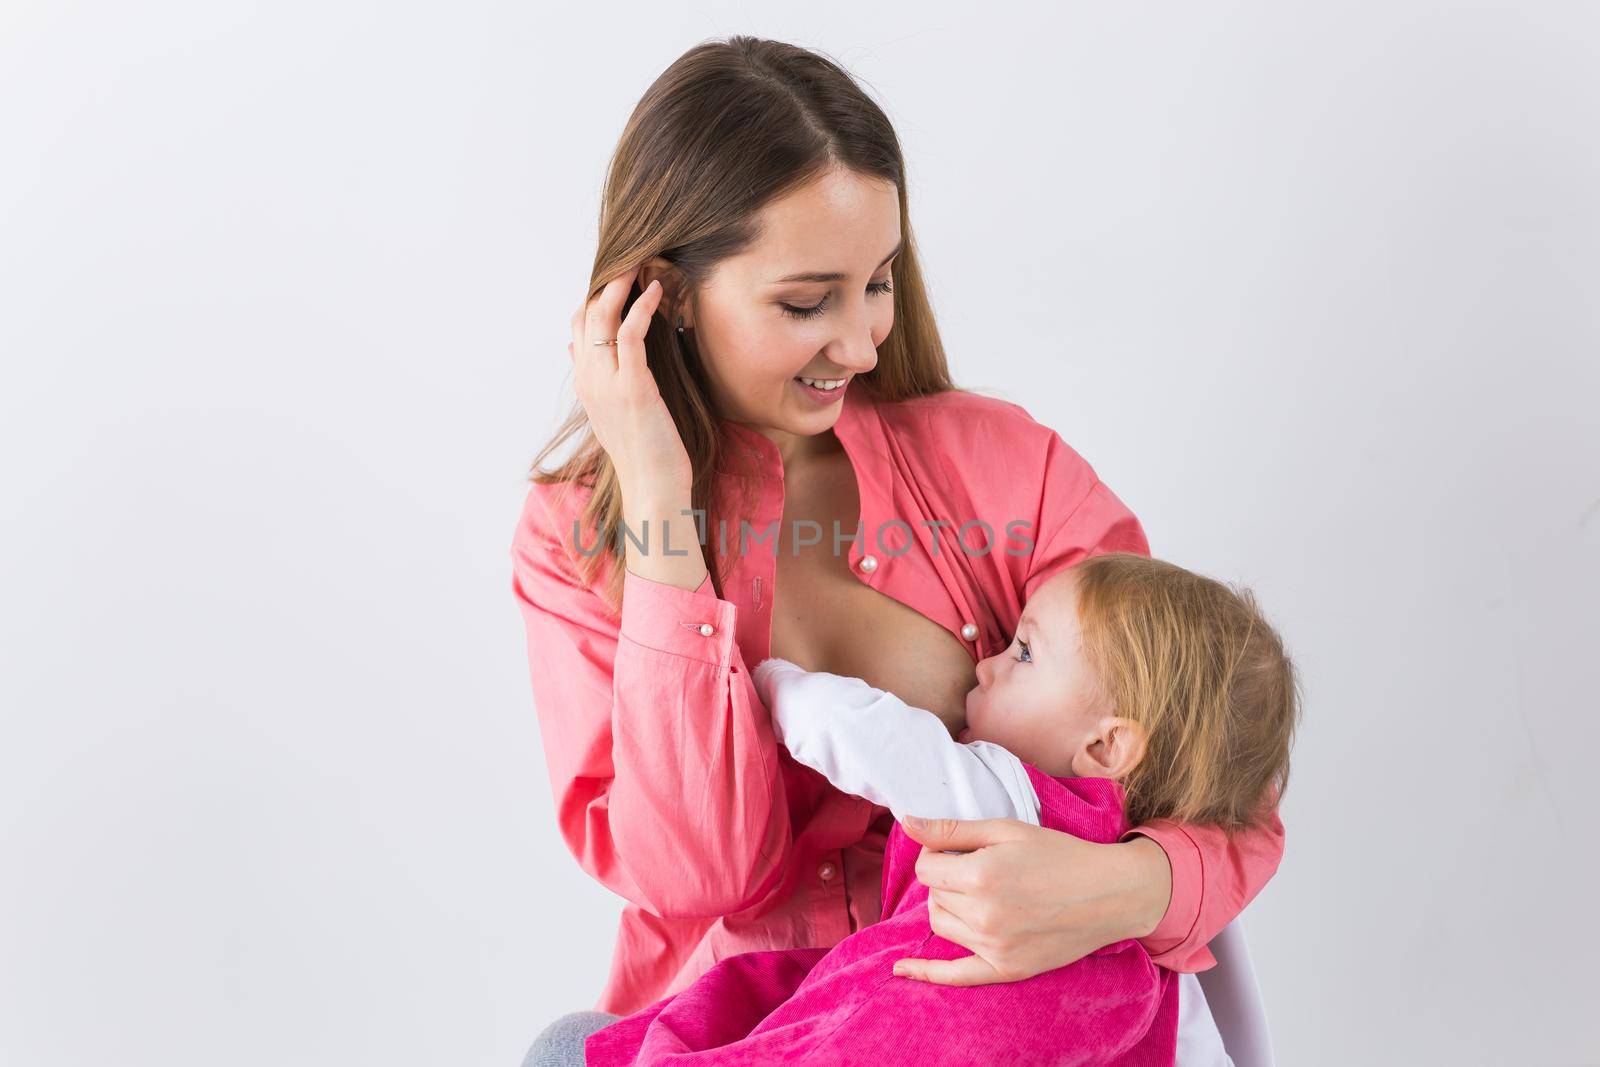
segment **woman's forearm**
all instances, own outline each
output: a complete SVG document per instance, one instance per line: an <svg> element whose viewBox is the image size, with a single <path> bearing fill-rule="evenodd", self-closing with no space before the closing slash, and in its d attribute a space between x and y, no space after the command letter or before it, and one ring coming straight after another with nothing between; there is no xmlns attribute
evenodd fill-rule
<svg viewBox="0 0 1600 1067"><path fill-rule="evenodd" d="M708 573L698 539L699 535L687 490L643 489L630 485L623 488L622 519L627 532L622 534L627 570L643 578L691 591L697 590L704 582ZM636 546L630 536L644 547Z"/></svg>
<svg viewBox="0 0 1600 1067"><path fill-rule="evenodd" d="M793 843L777 749L769 718L745 674L734 634L737 608L712 594L709 581L691 590L625 573L621 618L581 579L562 538L571 534L546 513L540 490L533 490L513 545L513 588L525 620L531 681L563 839L585 870L619 895L661 917L712 917L743 910L764 895L781 876Z"/></svg>
<svg viewBox="0 0 1600 1067"><path fill-rule="evenodd" d="M948 961L905 960L895 973L931 981L965 984L1020 980L1071 963L1107 945L1144 936L1160 923L1171 889L1171 875L1164 852L1155 841L1091 842L1066 833L1009 819L967 821L933 820L923 824L907 819L906 831L925 848L917 864L917 876L930 890L930 915L934 932L969 949L976 958Z"/></svg>
<svg viewBox="0 0 1600 1067"><path fill-rule="evenodd" d="M1127 871L1122 914L1126 921L1122 936L1140 939L1147 937L1155 931L1168 911L1173 885L1172 869L1165 851L1156 841L1144 836L1137 836L1115 847L1121 851L1119 856Z"/></svg>

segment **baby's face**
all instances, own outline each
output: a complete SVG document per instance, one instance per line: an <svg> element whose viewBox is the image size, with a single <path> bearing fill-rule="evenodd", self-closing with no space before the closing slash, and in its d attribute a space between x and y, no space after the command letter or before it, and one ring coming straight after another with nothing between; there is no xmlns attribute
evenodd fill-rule
<svg viewBox="0 0 1600 1067"><path fill-rule="evenodd" d="M1101 718L1113 713L1110 703L1100 696L1096 680L1083 649L1076 602L1076 574L1071 568L1053 576L1037 589L1024 608L1011 646L977 664L978 685L966 697L967 726L958 741L985 740L999 745L1048 774L1065 777L1074 774L1073 757Z"/></svg>

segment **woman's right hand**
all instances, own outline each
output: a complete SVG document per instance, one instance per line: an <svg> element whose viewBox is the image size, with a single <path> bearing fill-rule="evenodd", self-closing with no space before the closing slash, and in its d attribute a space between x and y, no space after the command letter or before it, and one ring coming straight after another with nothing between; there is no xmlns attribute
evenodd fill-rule
<svg viewBox="0 0 1600 1067"><path fill-rule="evenodd" d="M625 498L647 496L656 500L687 500L692 483L692 466L676 426L664 402L647 363L644 340L663 293L658 280L646 288L622 320L622 309L639 268L634 267L612 279L600 292L575 311L571 319L573 340L568 347L574 363L575 389L597 439L612 461ZM617 345L595 345L594 341L614 338Z"/></svg>
<svg viewBox="0 0 1600 1067"><path fill-rule="evenodd" d="M916 877L929 888L929 914L933 932L968 949L974 955L953 960L906 958L897 961L893 974L942 984L971 985L1016 981L1070 964L1110 943L1148 935L1161 920L1171 895L1171 870L1161 845L1141 835L1128 842L1106 844L1082 840L1070 834L1012 819L955 820L906 818L901 824L908 836L924 846L916 864Z"/></svg>

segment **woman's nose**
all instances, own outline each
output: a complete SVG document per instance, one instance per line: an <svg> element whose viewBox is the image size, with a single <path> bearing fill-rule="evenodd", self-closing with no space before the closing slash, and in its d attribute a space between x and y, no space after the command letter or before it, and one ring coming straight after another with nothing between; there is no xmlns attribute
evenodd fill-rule
<svg viewBox="0 0 1600 1067"><path fill-rule="evenodd" d="M861 322L847 335L839 338L828 353L830 359L851 374L864 374L874 369L878 360L878 354L869 322Z"/></svg>
<svg viewBox="0 0 1600 1067"><path fill-rule="evenodd" d="M875 349L869 346L863 351L861 346L847 347L837 346L827 352L829 361L840 368L843 372L853 376L867 373L873 370L877 362L877 354Z"/></svg>

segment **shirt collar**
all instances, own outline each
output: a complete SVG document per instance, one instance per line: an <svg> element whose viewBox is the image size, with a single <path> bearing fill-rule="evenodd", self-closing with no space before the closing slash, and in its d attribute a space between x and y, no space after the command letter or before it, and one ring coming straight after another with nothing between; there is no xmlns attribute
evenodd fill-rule
<svg viewBox="0 0 1600 1067"><path fill-rule="evenodd" d="M860 385L853 383L845 391L839 415L833 427L856 472L860 497L864 503L871 493L876 500L884 491L885 436L876 400ZM776 444L755 429L725 418L718 418L722 438L717 467L719 473L781 481L783 472L782 461Z"/></svg>

